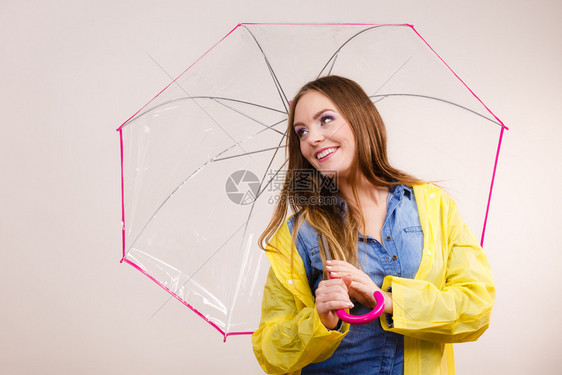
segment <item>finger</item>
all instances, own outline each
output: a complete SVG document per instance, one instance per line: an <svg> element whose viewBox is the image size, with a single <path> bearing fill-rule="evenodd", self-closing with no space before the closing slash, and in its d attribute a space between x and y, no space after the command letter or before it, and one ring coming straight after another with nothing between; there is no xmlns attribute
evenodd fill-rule
<svg viewBox="0 0 562 375"><path fill-rule="evenodd" d="M331 268L355 268L354 266L349 263L343 261L335 260L327 260L326 263L327 266Z"/></svg>
<svg viewBox="0 0 562 375"><path fill-rule="evenodd" d="M359 279L360 277L360 275L355 274L355 275L349 272L344 271L342 272L331 271L329 274L334 279L341 279L346 276L349 276L353 278L351 279Z"/></svg>
<svg viewBox="0 0 562 375"><path fill-rule="evenodd" d="M328 288L335 289L339 288L343 290L346 294L348 292L347 287L345 283L339 278L331 278L333 279L325 280L321 281L317 289L323 290Z"/></svg>
<svg viewBox="0 0 562 375"><path fill-rule="evenodd" d="M330 300L334 300L349 301L349 296L347 291L342 288L330 288L322 289L318 288L315 294L317 299L325 301Z"/></svg>
<svg viewBox="0 0 562 375"><path fill-rule="evenodd" d="M321 303L317 303L317 307L320 312L332 311L336 310L352 308L354 307L353 303L349 302L339 301L328 301Z"/></svg>
<svg viewBox="0 0 562 375"><path fill-rule="evenodd" d="M362 271L351 265L345 262L336 264L332 262L332 264L327 262L326 265L326 270L330 272L344 272L348 273L359 274L363 273Z"/></svg>
<svg viewBox="0 0 562 375"><path fill-rule="evenodd" d="M353 287L352 282L357 283L356 279L350 274L348 273L341 273L331 272L330 275L331 279L340 281L343 285L343 286L348 293L350 292L350 288Z"/></svg>
<svg viewBox="0 0 562 375"><path fill-rule="evenodd" d="M315 295L316 299L322 301L336 300L343 301L350 301L348 292L347 288L345 284L342 280L332 280L336 282L322 282L316 290Z"/></svg>
<svg viewBox="0 0 562 375"><path fill-rule="evenodd" d="M343 282L344 282L348 289L348 291L351 286L352 282L352 276L350 275L344 275L342 278Z"/></svg>
<svg viewBox="0 0 562 375"><path fill-rule="evenodd" d="M345 261L337 260L327 260L327 263L329 263L333 265L348 265L354 267L351 264Z"/></svg>
<svg viewBox="0 0 562 375"><path fill-rule="evenodd" d="M349 270L356 269L354 266L346 262L330 260L327 260L325 265L327 269L341 269L339 270L345 269Z"/></svg>
<svg viewBox="0 0 562 375"><path fill-rule="evenodd" d="M341 285L345 285L341 280L337 279L328 279L320 281L319 286L320 287L328 286Z"/></svg>
<svg viewBox="0 0 562 375"><path fill-rule="evenodd" d="M323 290L317 289L315 295L317 303L319 302L338 301L347 303L351 302L349 294L341 288L336 289L325 289Z"/></svg>
<svg viewBox="0 0 562 375"><path fill-rule="evenodd" d="M348 297L346 300L331 300L333 299L328 300L318 299L316 300L317 310L322 313L333 310L337 310L342 309L351 308L355 307Z"/></svg>

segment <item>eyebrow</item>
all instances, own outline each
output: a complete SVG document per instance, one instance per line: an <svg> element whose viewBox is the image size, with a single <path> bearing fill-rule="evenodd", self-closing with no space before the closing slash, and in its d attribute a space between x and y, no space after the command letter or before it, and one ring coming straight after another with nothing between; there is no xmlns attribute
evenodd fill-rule
<svg viewBox="0 0 562 375"><path fill-rule="evenodd" d="M315 114L313 117L313 119L314 121L318 119L324 112L329 111L334 111L333 109L325 108L327 109L323 109ZM302 125L306 125L301 122L297 122L299 123L294 123L293 126L294 127Z"/></svg>

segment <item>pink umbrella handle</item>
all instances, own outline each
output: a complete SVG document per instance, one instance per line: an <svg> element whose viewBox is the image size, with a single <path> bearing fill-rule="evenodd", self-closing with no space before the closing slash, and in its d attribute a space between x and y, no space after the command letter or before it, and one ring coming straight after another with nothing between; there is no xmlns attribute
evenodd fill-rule
<svg viewBox="0 0 562 375"><path fill-rule="evenodd" d="M370 322L379 317L383 313L385 305L384 297L382 293L378 290L374 292L374 296L376 303L375 308L367 314L355 316L347 313L343 309L337 310L337 316L343 321L347 322L351 324L365 324Z"/></svg>

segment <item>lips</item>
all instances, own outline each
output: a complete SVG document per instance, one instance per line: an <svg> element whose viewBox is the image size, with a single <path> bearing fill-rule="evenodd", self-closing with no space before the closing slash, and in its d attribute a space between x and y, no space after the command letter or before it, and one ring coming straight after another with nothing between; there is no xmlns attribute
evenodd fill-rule
<svg viewBox="0 0 562 375"><path fill-rule="evenodd" d="M337 151L338 147L327 147L329 148L324 148L316 152L315 155L316 159L320 161L325 159Z"/></svg>

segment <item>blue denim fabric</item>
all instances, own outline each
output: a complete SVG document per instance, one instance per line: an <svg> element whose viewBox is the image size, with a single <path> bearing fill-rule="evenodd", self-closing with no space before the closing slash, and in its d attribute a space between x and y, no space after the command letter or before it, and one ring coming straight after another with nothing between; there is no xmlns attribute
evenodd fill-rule
<svg viewBox="0 0 562 375"><path fill-rule="evenodd" d="M390 189L387 205L387 213L382 230L383 245L369 236L359 235L359 244L358 253L362 268L375 282L380 287L386 274L413 279L420 265L423 247L423 235L413 190L402 185ZM403 374L403 336L382 329L379 318L370 323L363 325L352 325L349 332L344 338L333 355L325 361L308 365L302 370L302 374ZM311 289L314 295L319 283L323 280L323 266L319 252L318 233L305 221L298 232L296 247L303 261ZM350 312L354 315L366 314L370 309L354 301L355 306ZM289 230L293 231L294 217L288 221Z"/></svg>

